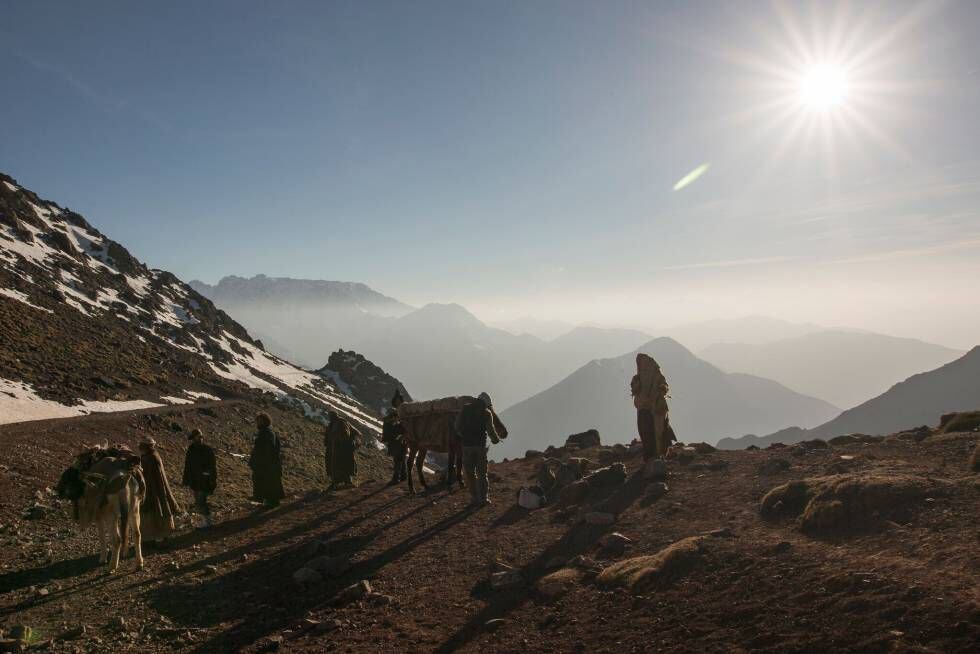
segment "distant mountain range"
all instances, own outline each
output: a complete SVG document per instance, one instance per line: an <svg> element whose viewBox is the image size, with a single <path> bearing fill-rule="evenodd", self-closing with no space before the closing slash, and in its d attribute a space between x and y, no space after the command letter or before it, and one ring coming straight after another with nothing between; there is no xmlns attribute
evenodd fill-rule
<svg viewBox="0 0 980 654"><path fill-rule="evenodd" d="M335 309L354 310L382 316L399 316L414 310L409 306L382 294L361 283L349 282L269 277L261 274L248 278L233 276L225 276L215 285L210 285L198 280L193 280L187 283L198 292L221 305L237 305L260 304L289 308L295 305L306 306L323 306Z"/></svg>
<svg viewBox="0 0 980 654"><path fill-rule="evenodd" d="M853 407L884 392L897 381L919 372L930 370L962 356L963 352L913 339L901 338L866 332L826 330L760 344L736 343L717 343L702 350L698 356L726 371L748 373L772 379L802 393L823 399L837 406Z"/></svg>
<svg viewBox="0 0 980 654"><path fill-rule="evenodd" d="M567 435L591 428L598 429L605 443L625 443L636 437L636 420L628 383L635 371L635 354L640 351L653 356L661 365L670 384L670 419L680 440L713 442L733 431L766 433L788 424L816 425L839 413L839 409L824 401L797 393L773 381L746 374L729 374L700 359L672 338L658 338L625 355L591 361L557 384L504 411L502 417L512 436L491 451L494 458L519 456L527 449L541 449L551 444L562 444Z"/></svg>
<svg viewBox="0 0 980 654"><path fill-rule="evenodd" d="M718 343L762 344L782 339L792 338L815 332L827 330L826 327L810 323L796 323L767 316L752 315L736 318L710 320L683 324L658 330L654 332L675 339L693 352L699 352L711 345Z"/></svg>
<svg viewBox="0 0 980 654"><path fill-rule="evenodd" d="M875 435L887 434L922 425L936 425L942 414L958 411L980 410L980 346L974 348L958 359L929 372L917 374L893 386L886 392L858 406L843 412L839 416L812 429L786 430L762 437L750 436L722 439L718 446L730 449L741 449L750 444L764 445L774 442L790 443L813 438L827 438L850 433L861 433ZM764 429L755 433L767 433Z"/></svg>
<svg viewBox="0 0 980 654"><path fill-rule="evenodd" d="M571 328L552 341L491 327L458 304L429 304L415 310L362 284L256 276L251 278L227 277L213 287L196 281L193 286L247 326L272 351L308 367L319 369L333 352L341 348L355 350L384 367L420 399L488 391L500 408L506 407L550 385L593 358L612 356L633 349L651 337L635 330L588 327Z"/></svg>

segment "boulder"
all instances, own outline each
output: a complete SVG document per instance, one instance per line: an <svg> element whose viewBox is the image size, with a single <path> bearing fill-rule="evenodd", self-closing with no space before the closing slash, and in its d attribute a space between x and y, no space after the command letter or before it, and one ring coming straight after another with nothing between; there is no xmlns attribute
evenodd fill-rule
<svg viewBox="0 0 980 654"><path fill-rule="evenodd" d="M669 490L669 488L667 484L663 482L655 482L649 486L646 494L648 498L655 500L665 496Z"/></svg>
<svg viewBox="0 0 980 654"><path fill-rule="evenodd" d="M601 550L604 555L616 557L622 555L628 545L632 543L632 540L619 532L613 532L602 537L599 542Z"/></svg>
<svg viewBox="0 0 980 654"><path fill-rule="evenodd" d="M335 601L336 604L341 605L348 604L363 599L368 595L372 594L373 590L369 581L362 580L345 588L339 593Z"/></svg>
<svg viewBox="0 0 980 654"><path fill-rule="evenodd" d="M661 459L651 459L644 465L643 474L644 479L651 481L665 481L667 477L667 465L665 461Z"/></svg>
<svg viewBox="0 0 980 654"><path fill-rule="evenodd" d="M601 587L626 587L636 594L641 594L657 588L661 588L689 573L703 560L705 536L687 537L672 544L655 554L631 558L616 563L602 570L596 580Z"/></svg>
<svg viewBox="0 0 980 654"><path fill-rule="evenodd" d="M587 481L583 480L579 480L562 488L559 494L559 506L566 507L578 504L584 500L589 495L589 485Z"/></svg>
<svg viewBox="0 0 980 654"><path fill-rule="evenodd" d="M525 583L523 577L518 570L509 569L491 574L490 579L490 585L493 590L505 590L519 587Z"/></svg>
<svg viewBox="0 0 980 654"><path fill-rule="evenodd" d="M536 450L530 449L526 451L525 456L526 459L531 459L540 458L544 456L543 452Z"/></svg>
<svg viewBox="0 0 980 654"><path fill-rule="evenodd" d="M551 601L556 600L571 590L575 585L579 583L582 577L582 572L574 568L564 568L540 578L535 587L535 592L545 599Z"/></svg>
<svg viewBox="0 0 980 654"><path fill-rule="evenodd" d="M615 523L616 519L615 515L611 513L601 512L589 512L584 515L583 519L585 523L594 526L607 526Z"/></svg>
<svg viewBox="0 0 980 654"><path fill-rule="evenodd" d="M786 471L790 469L791 465L788 460L780 458L770 458L762 463L758 468L757 472L761 476L768 476L778 474Z"/></svg>
<svg viewBox="0 0 980 654"><path fill-rule="evenodd" d="M342 575L349 570L351 565L349 555L343 555L333 556L321 555L307 562L305 567L315 571L324 576L337 577Z"/></svg>
<svg viewBox="0 0 980 654"><path fill-rule="evenodd" d="M568 436L566 443L566 447L573 446L582 449L596 447L601 445L600 433L595 429L591 429L584 432Z"/></svg>
<svg viewBox="0 0 980 654"><path fill-rule="evenodd" d="M318 583L322 581L322 576L316 571L307 567L303 567L293 573L293 579L297 584L304 585L308 585Z"/></svg>
<svg viewBox="0 0 980 654"><path fill-rule="evenodd" d="M603 489L616 487L625 483L627 478L627 471L624 463L615 463L611 465L594 471L583 478L591 490Z"/></svg>
<svg viewBox="0 0 980 654"><path fill-rule="evenodd" d="M508 620L501 618L496 618L487 621L484 626L487 631L495 631L508 623Z"/></svg>
<svg viewBox="0 0 980 654"><path fill-rule="evenodd" d="M828 444L834 446L863 443L869 443L880 442L883 438L879 436L874 436L863 434L858 434L856 433L837 436L829 439Z"/></svg>
<svg viewBox="0 0 980 654"><path fill-rule="evenodd" d="M697 442L689 445L691 447L699 454L709 454L717 451L715 447L705 442Z"/></svg>

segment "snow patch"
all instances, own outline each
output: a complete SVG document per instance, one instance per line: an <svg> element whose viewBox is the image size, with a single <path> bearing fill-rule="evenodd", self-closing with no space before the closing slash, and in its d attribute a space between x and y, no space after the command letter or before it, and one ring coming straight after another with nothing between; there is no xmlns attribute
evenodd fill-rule
<svg viewBox="0 0 980 654"><path fill-rule="evenodd" d="M0 295L16 300L33 308L48 313L55 313L50 309L31 303L28 295L20 291L13 289L0 288Z"/></svg>
<svg viewBox="0 0 980 654"><path fill-rule="evenodd" d="M164 406L162 404L141 400L111 400L101 401L85 400L76 405L72 406L41 398L30 384L0 378L0 425L26 421L80 416L95 413L107 413Z"/></svg>
<svg viewBox="0 0 980 654"><path fill-rule="evenodd" d="M183 393L183 394L195 400L204 399L214 401L220 401L221 398L204 392L198 392L186 390Z"/></svg>
<svg viewBox="0 0 980 654"><path fill-rule="evenodd" d="M174 405L187 404L193 404L193 400L188 399L179 397L169 396L161 396L160 399L168 404Z"/></svg>
<svg viewBox="0 0 980 654"><path fill-rule="evenodd" d="M16 185L6 181L4 181L4 183L9 190L15 192L19 192L20 188Z"/></svg>

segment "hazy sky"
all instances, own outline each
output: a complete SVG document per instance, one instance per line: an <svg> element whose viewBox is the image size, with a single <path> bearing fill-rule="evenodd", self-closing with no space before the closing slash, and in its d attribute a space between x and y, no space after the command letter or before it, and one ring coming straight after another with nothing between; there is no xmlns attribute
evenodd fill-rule
<svg viewBox="0 0 980 654"><path fill-rule="evenodd" d="M82 213L153 266L212 282L229 273L358 280L412 303L457 300L488 319L529 315L613 324L656 325L753 313L911 335L965 347L980 341L980 2L939 3L569 2L4 2L0 8L0 168L31 188ZM680 191L674 184L703 163L708 170Z"/></svg>

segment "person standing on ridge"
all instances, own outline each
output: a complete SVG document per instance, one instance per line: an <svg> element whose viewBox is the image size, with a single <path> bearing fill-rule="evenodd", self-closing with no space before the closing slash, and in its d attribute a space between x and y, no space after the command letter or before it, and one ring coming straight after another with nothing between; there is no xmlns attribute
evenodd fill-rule
<svg viewBox="0 0 980 654"><path fill-rule="evenodd" d="M490 504L489 494L488 463L488 450L487 439L496 444L500 442L495 428L491 397L484 391L477 399L465 405L456 418L455 429L462 441L463 461L466 483L471 495L470 507Z"/></svg>
<svg viewBox="0 0 980 654"><path fill-rule="evenodd" d="M325 457L325 469L331 480L330 488L335 488L343 485L352 487L357 471L357 467L354 454L359 445L361 433L335 411L330 410L328 414L330 421L325 431L324 437Z"/></svg>
<svg viewBox="0 0 980 654"><path fill-rule="evenodd" d="M271 420L268 414L260 413L256 417L257 432L249 460L249 465L252 471L253 489L253 498L257 501L262 502L269 508L277 506L285 496L282 481L282 454L280 437L271 427Z"/></svg>
<svg viewBox="0 0 980 654"><path fill-rule="evenodd" d="M639 435L643 447L644 462L654 458L661 458L667 453L669 428L667 398L669 387L658 363L648 355L639 352L636 357L637 374L633 376L630 385L634 403L637 413L637 423Z"/></svg>
<svg viewBox="0 0 980 654"><path fill-rule="evenodd" d="M200 429L194 429L189 436L191 443L186 452L182 484L194 492L196 512L202 516L202 524L197 528L204 529L212 527L211 511L207 498L216 491L217 474L214 450L203 442L203 435Z"/></svg>

